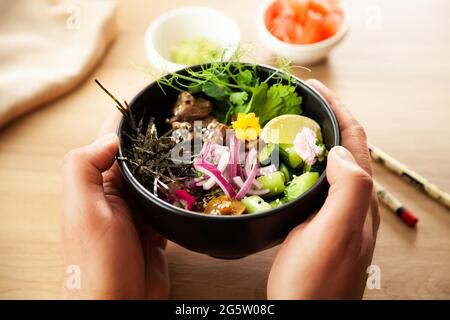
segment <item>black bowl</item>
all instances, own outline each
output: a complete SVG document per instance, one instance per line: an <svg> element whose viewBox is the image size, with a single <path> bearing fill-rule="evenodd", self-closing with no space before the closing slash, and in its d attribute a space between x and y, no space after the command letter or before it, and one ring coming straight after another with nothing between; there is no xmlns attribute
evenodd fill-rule
<svg viewBox="0 0 450 320"><path fill-rule="evenodd" d="M118 161L120 166L124 179L137 206L143 211L145 217L162 236L188 249L220 258L236 258L243 257L274 246L282 242L290 230L304 221L311 213L320 208L326 197L329 186L324 171L315 185L300 197L280 207L261 213L238 216L216 216L193 212L178 208L160 199L141 185L133 175L125 161ZM155 81L139 93L130 103L131 111L138 119L144 117L144 123L154 116L157 128L162 129L166 128L165 119L169 117L173 104L177 98L178 92L169 88L164 88L164 93ZM317 121L322 128L323 140L328 149L340 143L340 135L339 126L333 112L326 102L317 92L304 82L295 77L298 94L303 97L302 108L303 114ZM123 150L129 141L124 133L130 130L127 122L122 119L118 129L120 144L119 157L123 156ZM277 70L268 66L258 65L257 70L261 79L264 79ZM201 66L196 66L191 68L198 71ZM185 69L178 72L185 74Z"/></svg>

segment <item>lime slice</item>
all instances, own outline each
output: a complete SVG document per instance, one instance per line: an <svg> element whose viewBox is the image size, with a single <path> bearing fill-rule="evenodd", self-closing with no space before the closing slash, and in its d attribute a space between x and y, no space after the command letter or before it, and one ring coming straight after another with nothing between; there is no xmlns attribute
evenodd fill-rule
<svg viewBox="0 0 450 320"><path fill-rule="evenodd" d="M319 141L322 142L322 138L321 129L317 122L307 117L299 115L289 115L282 115L274 118L267 123L264 127L260 135L261 139L266 143L283 144L293 144L295 138L298 133L305 127L311 129L316 135Z"/></svg>

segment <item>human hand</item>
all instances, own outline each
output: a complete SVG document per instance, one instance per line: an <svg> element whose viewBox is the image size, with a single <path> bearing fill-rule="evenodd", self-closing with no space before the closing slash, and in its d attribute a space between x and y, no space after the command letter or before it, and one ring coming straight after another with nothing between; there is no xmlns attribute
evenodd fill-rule
<svg viewBox="0 0 450 320"><path fill-rule="evenodd" d="M64 279L60 297L68 299L167 299L169 294L169 281L167 263L164 252L166 241L150 226L141 221L140 212L131 210L127 203L121 174L115 158L119 143L117 136L113 133L121 114L116 110L103 126L101 137L90 145L73 150L65 156L63 170L63 181L64 193L62 221L63 242L65 266L74 265L79 266L81 273L81 289L69 289Z"/></svg>
<svg viewBox="0 0 450 320"><path fill-rule="evenodd" d="M372 176L370 157L368 151L366 135L362 127L332 92L317 80L306 81L325 98L335 113L341 129L343 147L333 147L329 153L326 172L330 187L328 196L322 208L314 215L291 231L279 250L269 275L267 293L269 299L362 299L367 277L366 271L372 259L380 217L377 198L372 185Z"/></svg>

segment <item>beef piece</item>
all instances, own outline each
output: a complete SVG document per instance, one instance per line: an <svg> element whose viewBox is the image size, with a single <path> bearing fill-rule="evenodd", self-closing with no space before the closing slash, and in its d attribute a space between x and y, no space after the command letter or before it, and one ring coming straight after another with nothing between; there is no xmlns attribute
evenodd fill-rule
<svg viewBox="0 0 450 320"><path fill-rule="evenodd" d="M180 129L184 129L190 131L192 130L192 124L188 122L184 122L174 121L171 124L173 129L175 130Z"/></svg>
<svg viewBox="0 0 450 320"><path fill-rule="evenodd" d="M174 134L177 139L181 138L183 140L193 140L195 131L195 137L214 143L222 143L226 132L227 126L217 121L217 120L214 116L210 115L213 109L213 104L208 100L201 98L196 98L188 92L185 91L180 93L176 102L173 107L173 117L167 120L174 130ZM193 130L197 123L194 121L201 121L201 131ZM198 137L197 134L202 135Z"/></svg>
<svg viewBox="0 0 450 320"><path fill-rule="evenodd" d="M227 127L225 124L221 123L214 118L206 124L206 129L203 135L203 140L206 141L213 143L223 144L225 138Z"/></svg>
<svg viewBox="0 0 450 320"><path fill-rule="evenodd" d="M189 122L204 118L208 116L213 110L213 106L211 102L205 99L201 98L195 98L188 92L185 91L180 93L176 102L173 108L173 117L168 122L173 123L174 121L185 122Z"/></svg>
<svg viewBox="0 0 450 320"><path fill-rule="evenodd" d="M171 125L174 130L172 133L172 137L176 139L177 141L180 140L191 140L193 137L193 128L191 123L187 122L172 121Z"/></svg>

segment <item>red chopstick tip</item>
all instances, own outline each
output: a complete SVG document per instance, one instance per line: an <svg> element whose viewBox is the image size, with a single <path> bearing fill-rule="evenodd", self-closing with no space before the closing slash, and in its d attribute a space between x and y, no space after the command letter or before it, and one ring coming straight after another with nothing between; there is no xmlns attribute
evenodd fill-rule
<svg viewBox="0 0 450 320"><path fill-rule="evenodd" d="M412 213L406 209L403 209L403 211L400 216L403 221L410 226L413 227L417 224L418 220L418 218Z"/></svg>

